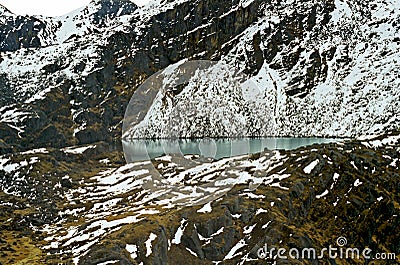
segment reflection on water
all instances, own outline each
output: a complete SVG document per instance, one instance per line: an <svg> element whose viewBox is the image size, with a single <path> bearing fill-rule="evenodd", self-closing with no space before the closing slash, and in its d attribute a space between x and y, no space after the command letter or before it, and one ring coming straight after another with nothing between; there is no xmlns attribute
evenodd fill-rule
<svg viewBox="0 0 400 265"><path fill-rule="evenodd" d="M128 163L138 161L143 161L156 158L165 154L196 154L217 159L239 155L257 153L266 150L264 149L274 150L278 149L291 150L304 146L321 143L337 142L341 139L313 138L291 138L251 138L229 139L175 139L141 140L123 141L123 146L125 157Z"/></svg>

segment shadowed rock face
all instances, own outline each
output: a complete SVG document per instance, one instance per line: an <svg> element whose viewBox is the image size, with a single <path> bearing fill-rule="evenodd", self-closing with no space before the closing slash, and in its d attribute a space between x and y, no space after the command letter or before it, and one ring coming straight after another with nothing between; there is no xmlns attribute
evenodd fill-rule
<svg viewBox="0 0 400 265"><path fill-rule="evenodd" d="M45 23L33 17L28 17L16 16L3 6L0 6L0 12L2 19L0 22L1 27L0 32L0 51L15 51L21 48L40 47L41 45L40 39L38 35L45 29L46 25Z"/></svg>
<svg viewBox="0 0 400 265"><path fill-rule="evenodd" d="M94 4L98 6L98 8L93 18L94 23L99 24L103 23L103 25L108 21L106 20L114 19L119 16L129 15L132 14L137 7L134 3L128 0L95 0L90 4Z"/></svg>
<svg viewBox="0 0 400 265"><path fill-rule="evenodd" d="M325 247L345 235L351 247L370 248L375 252L399 252L399 148L398 135L400 111L398 67L399 31L397 2L327 1L206 1L170 1L140 9L128 1L93 1L89 6L61 18L26 17L16 16L0 6L0 36L0 264L27 262L31 264L71 264L79 259L79 264L96 264L113 260L117 264L204 264L220 261L224 264L239 264L247 259L249 264L265 263L256 257L257 250L264 245L289 248ZM336 144L318 145L289 152L270 152L222 161L209 161L203 158L167 156L142 164L125 164L120 144L123 115L130 99L138 86L154 73L184 59L225 60L262 86L265 97L242 108L245 117L255 115L271 117L273 135L305 135L356 136L375 133L380 135L377 139ZM248 134L257 135L266 127L264 123L253 123ZM316 261L288 260L276 264L320 264ZM332 264L356 264L359 260L326 260L322 261ZM224 133L213 128L204 128L200 124L194 132ZM233 181L233 189L225 190L221 180ZM187 89L186 84L173 92L177 98Z"/></svg>

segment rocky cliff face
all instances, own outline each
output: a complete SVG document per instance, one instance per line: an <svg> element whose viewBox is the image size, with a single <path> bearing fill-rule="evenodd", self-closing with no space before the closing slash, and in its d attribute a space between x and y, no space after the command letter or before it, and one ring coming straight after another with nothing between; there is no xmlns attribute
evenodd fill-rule
<svg viewBox="0 0 400 265"><path fill-rule="evenodd" d="M321 248L334 242L338 236L346 236L352 247L369 247L375 252L400 252L397 227L398 223L399 135L400 112L399 55L399 5L397 1L262 1L255 0L215 1L155 0L143 8L122 0L94 0L89 5L64 16L52 18L15 15L0 6L0 250L0 263L59 264L180 264L184 262L192 264L236 264L265 262L255 256L257 249L263 245L304 248L311 247ZM157 92L154 103L127 136L164 137L163 132L174 132L174 136L285 135L339 136L382 135L374 139L301 148L291 153L282 151L267 152L257 155L210 161L194 156L165 156L150 162L125 164L120 146L124 113L132 96L148 77L168 66L172 69L189 60L213 60L207 75L200 75L178 87L170 86ZM225 77L237 78L238 86L219 86ZM179 113L179 124L171 130L171 113ZM354 264L360 260L325 260L333 264ZM317 264L316 260L306 261L289 260L290 264ZM249 82L255 90L247 91ZM173 104L159 104L164 100Z"/></svg>
<svg viewBox="0 0 400 265"><path fill-rule="evenodd" d="M176 134L182 137L257 136L291 135L306 136L341 136L352 137L369 134L377 134L399 128L399 79L398 66L399 48L398 3L390 2L383 4L375 3L372 9L366 8L361 2L325 1L311 1L296 3L289 1L259 3L258 9L262 13L244 32L229 42L230 46L218 64L208 69L213 75L203 73L201 78L193 78L181 92L172 96L170 104L161 104L162 99L168 98L169 90L162 86L150 111L140 124L134 125L128 137L169 137L171 113L179 113L182 125ZM245 83L239 90L227 85L224 80L229 73L225 73L220 64L224 65L228 72L244 72L248 74L247 82L252 82L253 90L249 92ZM198 111L195 106L208 105L208 111ZM212 95L207 100L203 93L209 94L212 89ZM194 106L182 111L181 106Z"/></svg>

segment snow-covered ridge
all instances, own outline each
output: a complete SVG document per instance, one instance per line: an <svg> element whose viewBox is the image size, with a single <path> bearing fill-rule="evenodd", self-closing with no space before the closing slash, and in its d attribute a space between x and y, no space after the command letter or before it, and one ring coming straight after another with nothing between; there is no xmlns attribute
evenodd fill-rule
<svg viewBox="0 0 400 265"><path fill-rule="evenodd" d="M73 37L83 37L88 34L99 33L106 27L111 27L115 24L118 24L118 18L133 14L137 7L134 3L128 0L92 0L88 5L73 11L65 15L56 17L34 16L17 16L2 6L0 8L2 15L0 22L3 26L12 26L3 33L6 34L10 31L20 32L22 36L21 41L25 36L25 28L29 27L33 35L38 36L34 43L26 43L21 47L45 47L51 45L59 45L69 40ZM17 47L9 48L4 43L0 48L7 50L14 50L18 49Z"/></svg>
<svg viewBox="0 0 400 265"><path fill-rule="evenodd" d="M93 0L89 5L73 11L67 14L54 19L60 26L56 33L56 39L58 43L62 43L68 40L72 36L83 36L86 34L99 33L102 27L112 27L112 25L117 23L118 19L120 17L133 14L137 7L135 4L127 0L111 0L107 1L103 0ZM115 18L117 21L114 21Z"/></svg>
<svg viewBox="0 0 400 265"><path fill-rule="evenodd" d="M7 15L11 15L12 13L4 6L0 4L0 13L2 16Z"/></svg>
<svg viewBox="0 0 400 265"><path fill-rule="evenodd" d="M34 47L35 48L61 44L79 37L85 37L91 34L101 34L111 28L115 28L124 24L129 25L130 20L134 18L139 22L137 28L142 28L152 16L173 8L179 4L188 0L172 1L168 1L154 0L140 8L130 0L92 0L88 5L74 10L67 14L56 17L49 17L36 15L32 16L19 16L12 13L5 7L0 5L0 11L2 16L0 18L0 25L7 26L12 26L3 33L7 34L10 30L18 32L29 24L36 25L33 27L34 35L38 37L36 43L30 43L20 46L25 48ZM16 50L19 48L8 48L4 43L0 48L5 51L10 50ZM22 30L21 35L26 34Z"/></svg>

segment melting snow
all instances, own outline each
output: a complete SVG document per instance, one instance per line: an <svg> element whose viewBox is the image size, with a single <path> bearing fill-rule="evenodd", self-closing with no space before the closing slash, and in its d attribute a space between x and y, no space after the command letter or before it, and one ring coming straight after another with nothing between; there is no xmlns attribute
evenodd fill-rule
<svg viewBox="0 0 400 265"><path fill-rule="evenodd" d="M268 221L267 223L262 226L262 229L266 229L272 221Z"/></svg>
<svg viewBox="0 0 400 265"><path fill-rule="evenodd" d="M316 195L316 198L319 199L326 196L329 192L328 190L325 190L322 194L318 195Z"/></svg>
<svg viewBox="0 0 400 265"><path fill-rule="evenodd" d="M206 204L200 209L196 211L199 213L208 213L212 211L211 202L210 202Z"/></svg>
<svg viewBox="0 0 400 265"><path fill-rule="evenodd" d="M400 160L397 158L395 159L394 159L390 165L391 166L397 168L397 162Z"/></svg>
<svg viewBox="0 0 400 265"><path fill-rule="evenodd" d="M21 152L21 155L27 155L39 153L45 154L50 153L45 149L47 148L39 148L41 149L36 149L24 152Z"/></svg>
<svg viewBox="0 0 400 265"><path fill-rule="evenodd" d="M4 165L10 161L10 159L2 158L0 158L0 170L6 171L4 169Z"/></svg>
<svg viewBox="0 0 400 265"><path fill-rule="evenodd" d="M126 250L131 254L131 258L135 260L137 257L137 253L138 249L136 245L131 245L127 244L126 246Z"/></svg>
<svg viewBox="0 0 400 265"><path fill-rule="evenodd" d="M148 239L145 243L146 247L146 257L150 256L152 252L152 241L154 241L157 237L157 235L152 233L151 233Z"/></svg>
<svg viewBox="0 0 400 265"><path fill-rule="evenodd" d="M224 258L224 260L228 260L234 258L236 256L241 254L241 252L236 254L237 251L247 245L246 244L246 243L244 239L241 239L229 252Z"/></svg>
<svg viewBox="0 0 400 265"><path fill-rule="evenodd" d="M304 172L307 174L310 174L311 172L319 162L318 158L317 160L316 160L312 162L307 166L304 168Z"/></svg>
<svg viewBox="0 0 400 265"><path fill-rule="evenodd" d="M175 236L171 243L174 244L180 244L181 240L181 238L183 235L183 233L187 225L186 220L187 219L183 219L180 226L175 234Z"/></svg>
<svg viewBox="0 0 400 265"><path fill-rule="evenodd" d="M263 195L257 195L253 193L249 193L249 192L247 193L243 193L239 195L242 196L247 196L248 198L255 199L263 199L266 197ZM274 185L269 185L272 186ZM281 188L283 188L282 186Z"/></svg>
<svg viewBox="0 0 400 265"><path fill-rule="evenodd" d="M338 173L334 173L333 180L333 182L330 188L331 190L337 182L338 178L339 180L340 175Z"/></svg>
<svg viewBox="0 0 400 265"><path fill-rule="evenodd" d="M73 154L82 154L87 150L96 148L96 145L89 145L91 146L81 147L69 147L62 150L66 153Z"/></svg>
<svg viewBox="0 0 400 265"><path fill-rule="evenodd" d="M195 252L188 248L186 248L187 251L194 256L198 257L197 256L197 254Z"/></svg>
<svg viewBox="0 0 400 265"><path fill-rule="evenodd" d="M244 229L243 233L246 234L250 234L256 226L258 224L255 224L251 226L246 226Z"/></svg>
<svg viewBox="0 0 400 265"><path fill-rule="evenodd" d="M259 209L258 209L255 215L257 216L258 215L262 213L266 213L269 211L262 208Z"/></svg>
<svg viewBox="0 0 400 265"><path fill-rule="evenodd" d="M106 164L106 165L110 163L110 161L107 157L106 159L99 160L100 163Z"/></svg>
<svg viewBox="0 0 400 265"><path fill-rule="evenodd" d="M10 173L14 172L23 167L37 163L39 160L39 158L37 157L31 157L29 161L29 162L26 160L19 162L15 163L7 164L10 160L9 159L1 158L0 159L0 170Z"/></svg>
<svg viewBox="0 0 400 265"><path fill-rule="evenodd" d="M354 186L356 187L360 186L363 182L362 182L358 179L354 182Z"/></svg>
<svg viewBox="0 0 400 265"><path fill-rule="evenodd" d="M211 237L213 237L219 234L220 234L224 231L224 227L221 227L218 231L212 234Z"/></svg>
<svg viewBox="0 0 400 265"><path fill-rule="evenodd" d="M111 260L113 261L108 261L96 264L99 265L112 265L120 261L121 260Z"/></svg>

